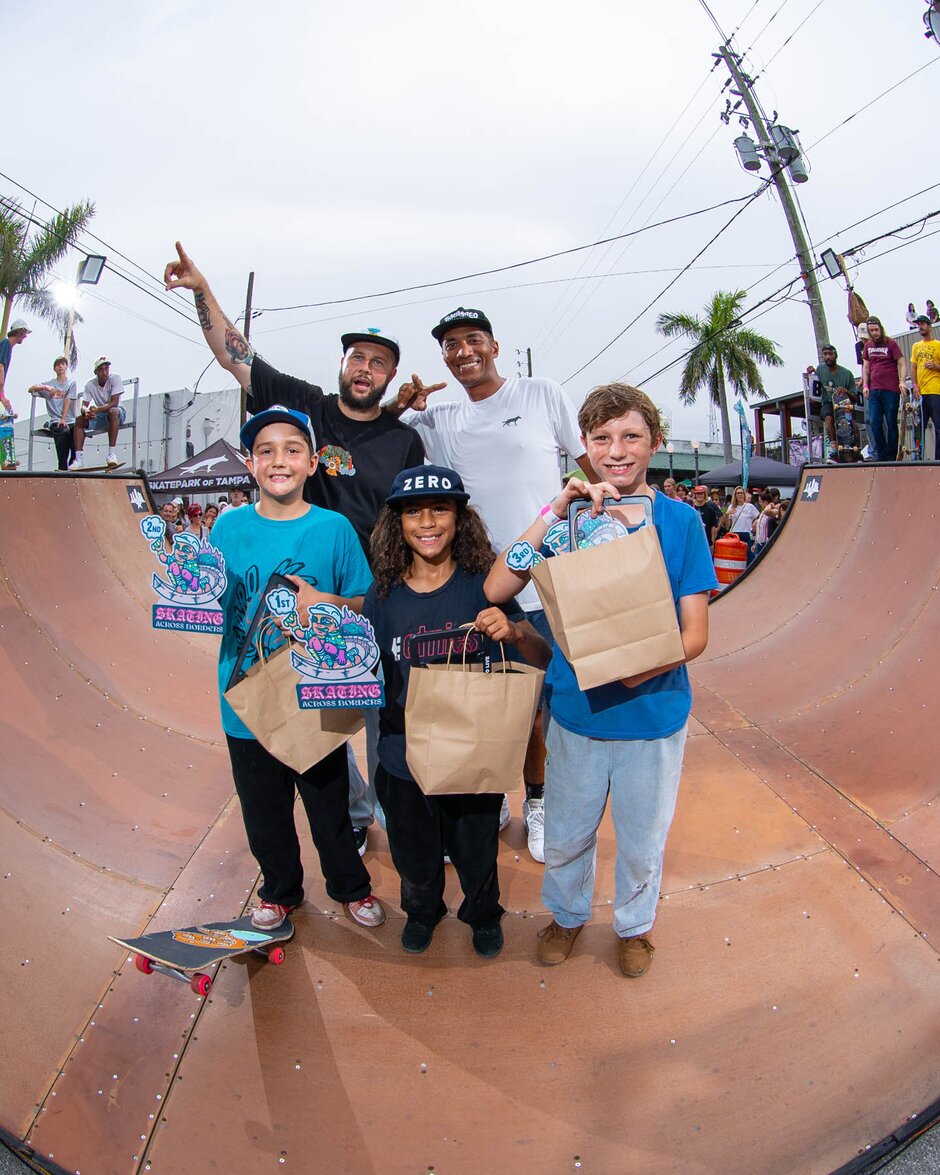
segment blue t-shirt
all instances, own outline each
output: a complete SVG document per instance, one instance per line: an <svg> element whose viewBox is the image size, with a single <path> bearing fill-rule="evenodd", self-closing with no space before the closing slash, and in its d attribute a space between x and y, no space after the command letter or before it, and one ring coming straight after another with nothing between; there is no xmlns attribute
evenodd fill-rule
<svg viewBox="0 0 940 1175"><path fill-rule="evenodd" d="M3 368L5 374L8 370L12 353L12 345L9 338L4 338L0 339L0 364Z"/></svg>
<svg viewBox="0 0 940 1175"><path fill-rule="evenodd" d="M253 505L224 511L212 528L211 541L224 555L228 585L219 603L225 614L218 673L223 731L234 738L255 738L222 696L230 677L253 616L261 600L261 595L272 573L298 576L325 593L349 597L365 595L373 579L356 534L346 517L313 505L301 518L283 521L264 518Z"/></svg>
<svg viewBox="0 0 940 1175"><path fill-rule="evenodd" d="M547 674L546 689L552 720L574 733L597 739L634 741L665 738L683 728L691 709L691 689L685 665L655 676L632 690L617 682L582 692L570 664L556 646ZM718 586L707 541L698 513L681 502L656 493L653 500L653 521L657 531L678 615L678 602L682 597L709 591ZM568 549L567 521L551 527L541 553L549 556Z"/></svg>
<svg viewBox="0 0 940 1175"><path fill-rule="evenodd" d="M431 592L418 594L405 583L396 584L386 597L378 597L374 586L368 591L362 611L372 624L381 654L385 681L386 703L380 712L378 755L381 764L391 775L404 779L412 778L406 762L404 710L411 666L446 660L450 638L424 639L423 634L451 628L455 630L452 657L459 659L463 653L463 640L467 641L466 657L470 660L487 645L496 659L500 656L499 647L477 632L459 633L460 625L473 622L481 610L492 606L483 592L484 574L468 574L459 566L445 584ZM524 612L512 601L501 608L514 623L524 619Z"/></svg>

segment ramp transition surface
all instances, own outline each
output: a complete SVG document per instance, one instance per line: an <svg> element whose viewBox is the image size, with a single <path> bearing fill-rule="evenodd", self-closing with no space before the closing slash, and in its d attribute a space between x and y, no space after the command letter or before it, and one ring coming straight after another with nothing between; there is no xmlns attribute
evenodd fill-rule
<svg viewBox="0 0 940 1175"><path fill-rule="evenodd" d="M612 930L613 848L609 825L601 830L594 918L565 966L545 970L534 959L535 932L548 921L539 897L540 870L525 853L518 792L499 854L507 949L492 963L473 956L467 928L448 917L421 958L401 952L397 881L382 833L372 832L366 862L391 917L378 932L356 928L324 893L309 839L303 840L310 902L294 916L298 932L282 968L238 960L222 966L207 1000L160 976L143 977L107 938L239 915L256 883L218 729L211 641L151 630L147 586L153 566L138 529L141 484L132 478L0 476L0 679L4 687L0 805L1 911L10 939L0 963L4 1004L0 1128L49 1169L92 1172L226 1172L474 1173L514 1167L526 1171L828 1172L854 1158L939 1097L940 833L933 731L938 631L937 466L807 470L790 518L764 559L713 607L710 649L694 666L696 699L677 816L669 842L653 969L641 982L619 977Z"/></svg>

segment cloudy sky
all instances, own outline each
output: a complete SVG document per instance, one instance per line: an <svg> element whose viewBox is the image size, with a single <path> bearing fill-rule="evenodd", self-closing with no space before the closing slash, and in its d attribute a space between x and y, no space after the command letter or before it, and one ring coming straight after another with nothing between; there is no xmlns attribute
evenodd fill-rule
<svg viewBox="0 0 940 1175"><path fill-rule="evenodd" d="M23 6L16 14L16 51L4 54L7 121L0 188L39 216L88 196L98 208L84 247L117 265L82 302L81 378L104 351L122 376L139 376L141 394L193 386L209 358L188 299L163 294L158 278L180 238L232 318L243 311L248 271L255 270L253 343L274 365L334 389L342 329L378 326L402 339L404 370L438 380L444 369L428 329L457 304L483 308L495 324L503 374L514 373L518 349L532 348L535 371L560 380L575 404L598 382L627 376L672 413L674 437L708 439L705 402L683 409L676 398L679 366L650 378L684 349L654 332L657 312L699 309L716 289L750 288L750 306L799 276L786 223L773 193L753 201L689 270L680 272L742 205L732 204L617 243L534 264L521 263L749 195L759 183L738 166L731 142L741 128L721 124L726 70L711 68L720 37L699 1L413 0L344 4L291 0L269 5L161 0L148 7L90 0L79 8L59 2ZM922 0L710 0L713 15L745 59L766 112L800 131L813 174L797 191L814 245L845 250L940 209L937 122L940 46L923 37ZM851 273L871 310L898 332L908 301L940 300L939 217L904 233L868 247ZM766 375L771 395L793 390L815 351L809 315L797 280L786 298L761 308L752 325L776 341L787 366ZM48 373L61 343L40 326L16 355L9 382L16 408L27 412L25 386ZM830 334L846 359L853 355L844 288L823 282ZM231 385L216 367L200 383L201 392Z"/></svg>

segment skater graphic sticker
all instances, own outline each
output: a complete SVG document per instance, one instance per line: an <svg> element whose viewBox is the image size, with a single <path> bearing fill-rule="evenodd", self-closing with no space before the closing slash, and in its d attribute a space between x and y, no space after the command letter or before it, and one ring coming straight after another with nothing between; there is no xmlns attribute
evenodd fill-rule
<svg viewBox="0 0 940 1175"><path fill-rule="evenodd" d="M174 535L168 551L166 544L164 519L155 515L149 515L140 522L141 532L164 569L164 575L154 574L150 583L161 602L153 605L152 622L154 628L221 635L223 627L223 614L217 603L227 587L224 558L220 551L191 533L183 532Z"/></svg>
<svg viewBox="0 0 940 1175"><path fill-rule="evenodd" d="M291 662L301 679L297 687L298 706L302 709L355 708L378 708L384 703L384 687L372 671L379 661L379 652L370 622L349 608L326 603L309 606L307 624L301 624L296 594L282 586L267 593L265 601L270 613L279 618L284 632L303 647L303 653L294 647L291 652Z"/></svg>

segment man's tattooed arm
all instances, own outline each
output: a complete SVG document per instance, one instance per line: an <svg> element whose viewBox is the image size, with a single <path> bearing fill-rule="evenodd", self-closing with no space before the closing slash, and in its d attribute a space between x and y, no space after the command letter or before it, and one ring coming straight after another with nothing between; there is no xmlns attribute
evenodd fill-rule
<svg viewBox="0 0 940 1175"><path fill-rule="evenodd" d="M200 289L194 292L194 298L197 314L201 328L206 332L210 331L212 327L208 304L207 306L205 295Z"/></svg>
<svg viewBox="0 0 940 1175"><path fill-rule="evenodd" d="M225 349L232 363L250 366L255 354L244 336L226 316L224 320L226 325L225 338Z"/></svg>

